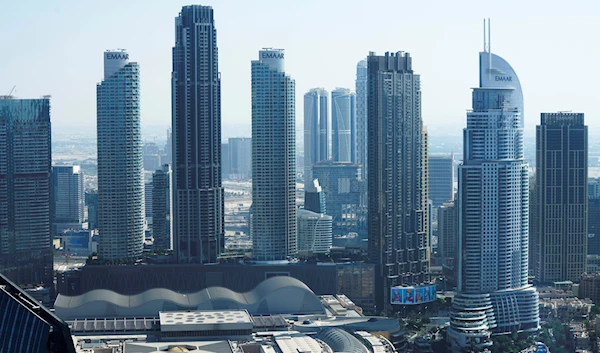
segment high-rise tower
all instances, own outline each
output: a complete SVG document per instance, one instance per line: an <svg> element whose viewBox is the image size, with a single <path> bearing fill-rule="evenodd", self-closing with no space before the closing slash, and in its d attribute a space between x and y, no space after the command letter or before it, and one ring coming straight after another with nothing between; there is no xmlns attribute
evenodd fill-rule
<svg viewBox="0 0 600 353"><path fill-rule="evenodd" d="M48 97L41 99L15 99L11 96L0 96L0 272L19 285L44 283L47 287L53 284L53 254L51 248L51 147L50 101Z"/></svg>
<svg viewBox="0 0 600 353"><path fill-rule="evenodd" d="M143 160L140 121L140 102L139 67L137 63L129 61L129 54L123 50L104 52L104 80L97 85L97 139L98 161L98 225L99 231L98 254L99 259L109 261L137 259L142 253L144 236L144 199Z"/></svg>
<svg viewBox="0 0 600 353"><path fill-rule="evenodd" d="M428 163L429 169L429 196L432 202L432 206L437 208L448 201L452 201L454 197L454 157L452 153L448 154L430 154Z"/></svg>
<svg viewBox="0 0 600 353"><path fill-rule="evenodd" d="M356 103L356 95L349 89L341 88L337 88L331 92L332 130L332 159L337 162L350 162L354 163L356 160L356 131L355 127L356 123L356 111L355 107Z"/></svg>
<svg viewBox="0 0 600 353"><path fill-rule="evenodd" d="M541 124L536 127L536 172L534 192L536 209L532 209L534 222L530 250L532 258L533 272L537 282L577 281L586 270L586 263L588 232L588 182L587 173L588 169L587 127L584 123L584 115L580 113L541 113Z"/></svg>
<svg viewBox="0 0 600 353"><path fill-rule="evenodd" d="M368 200L369 256L371 261L378 265L376 277L377 295L376 299L378 308L390 307L390 287L401 285L410 285L429 282L428 238L426 232L426 212L423 200L424 193L423 162L423 128L421 114L420 76L414 73L412 66L412 59L408 53L398 52L378 56L371 52L368 58L368 188L369 196Z"/></svg>
<svg viewBox="0 0 600 353"><path fill-rule="evenodd" d="M154 248L159 249L172 249L172 204L171 200L172 190L172 172L169 164L163 164L162 168L153 173L152 182L152 202L153 212L152 210L153 224L152 226L154 242Z"/></svg>
<svg viewBox="0 0 600 353"><path fill-rule="evenodd" d="M472 93L472 110L467 113L467 125L464 131L464 162L459 168L458 210L459 214L458 270L458 296L454 299L448 338L455 350L470 345L488 346L490 334L502 334L517 331L536 331L539 325L538 293L535 288L528 284L529 190L528 166L524 159L523 142L523 97L518 77L510 65L502 58L492 53L486 44L485 51L479 54L480 72L480 84Z"/></svg>
<svg viewBox="0 0 600 353"><path fill-rule="evenodd" d="M362 60L357 63L356 83L355 81L356 90L356 148L356 163L361 166L360 177L362 180L366 180L367 176L367 152L368 148L367 139L368 134L367 121L367 64L366 60Z"/></svg>
<svg viewBox="0 0 600 353"><path fill-rule="evenodd" d="M172 128L173 136L173 221L174 250L179 263L215 263L224 246L224 192L222 187L221 164L221 123L220 74L218 70L218 52L213 10L210 6L191 5L183 7L175 23L176 42L173 51L172 94L173 104Z"/></svg>
<svg viewBox="0 0 600 353"><path fill-rule="evenodd" d="M284 260L297 255L296 217L295 158L295 81L285 72L284 61L284 51L280 49L264 49L259 51L259 59L252 62L252 212L251 232L253 247L253 259L261 261Z"/></svg>
<svg viewBox="0 0 600 353"><path fill-rule="evenodd" d="M52 166L52 179L53 219L53 235L58 235L58 233L67 228L81 228L84 221L85 195L84 186L84 175L79 166Z"/></svg>
<svg viewBox="0 0 600 353"><path fill-rule="evenodd" d="M328 108L328 92L322 88L315 88L304 94L304 179L306 184L312 180L311 166L320 161L329 159L329 141Z"/></svg>

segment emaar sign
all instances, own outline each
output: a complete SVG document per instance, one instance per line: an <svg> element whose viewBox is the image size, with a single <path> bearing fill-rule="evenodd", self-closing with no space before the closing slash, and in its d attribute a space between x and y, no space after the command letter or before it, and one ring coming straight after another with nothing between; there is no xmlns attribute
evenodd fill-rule
<svg viewBox="0 0 600 353"><path fill-rule="evenodd" d="M106 59L111 60L129 60L129 54L125 53L107 53L106 55Z"/></svg>
<svg viewBox="0 0 600 353"><path fill-rule="evenodd" d="M495 76L495 81L499 81L512 82L512 76Z"/></svg>
<svg viewBox="0 0 600 353"><path fill-rule="evenodd" d="M262 52L261 55L263 59L284 59L284 53L282 52Z"/></svg>

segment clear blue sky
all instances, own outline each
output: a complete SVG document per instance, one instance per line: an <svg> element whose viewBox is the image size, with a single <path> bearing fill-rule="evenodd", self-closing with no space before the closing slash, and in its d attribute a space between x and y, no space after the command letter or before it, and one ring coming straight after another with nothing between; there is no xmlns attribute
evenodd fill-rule
<svg viewBox="0 0 600 353"><path fill-rule="evenodd" d="M434 132L453 125L452 131L458 133L465 123L465 110L470 107L470 88L477 84L478 53L482 48L482 17L492 17L492 51L509 61L519 76L524 90L527 133L531 133L542 111L572 110L585 113L591 129L600 128L598 96L600 49L597 36L600 32L600 1L517 0L487 1L326 0L214 0L199 3L214 6L219 50L219 68L222 74L222 112L224 135L231 135L227 130L250 125L250 64L261 47L286 48L286 69L296 81L297 99L297 129L302 128L302 95L312 87L324 87L330 91L336 87L354 88L355 64L370 52L409 51L413 58L413 67L421 75L423 96L423 120ZM171 67L171 49L174 43L174 19L182 6L191 3L177 0L107 0L97 1L65 0L0 0L0 94L6 94L15 85L20 99L52 94L52 118L54 131L75 127L95 132L95 87L102 77L102 55L105 49L127 48L131 59L141 65L142 124L169 126L171 117L170 81Z"/></svg>

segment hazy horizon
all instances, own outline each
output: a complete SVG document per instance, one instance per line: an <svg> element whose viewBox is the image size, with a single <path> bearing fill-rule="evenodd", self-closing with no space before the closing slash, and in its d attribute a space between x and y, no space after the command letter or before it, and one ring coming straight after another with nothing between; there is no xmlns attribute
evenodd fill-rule
<svg viewBox="0 0 600 353"><path fill-rule="evenodd" d="M465 112L470 108L471 89L478 84L478 53L483 47L482 18L491 16L492 32L492 52L503 57L514 67L521 81L525 99L525 134L532 134L541 112L568 110L586 113L586 122L593 132L600 127L592 118L600 114L600 109L595 103L599 72L591 69L596 63L598 49L591 45L600 31L599 4L591 1L564 3L560 1L506 1L501 5L471 1L445 2L327 1L212 1L200 2L214 7L219 51L219 67L222 77L222 113L223 137L239 135L235 130L250 131L250 64L262 47L277 47L286 49L286 70L296 81L296 125L299 133L303 124L303 94L312 87L323 87L329 91L337 87L354 88L356 63L372 51L381 54L387 51L407 51L412 55L415 72L421 75L423 98L423 120L432 133L459 134L466 121ZM0 30L4 33L3 46L7 53L0 58L0 94L7 94L15 84L18 98L33 98L51 94L53 132L76 130L92 133L95 129L96 84L102 80L102 55L106 49L127 48L131 59L141 65L141 98L142 126L169 126L171 118L171 50L174 43L174 19L187 1L122 1L82 2L69 0L41 2L9 2L0 15Z"/></svg>

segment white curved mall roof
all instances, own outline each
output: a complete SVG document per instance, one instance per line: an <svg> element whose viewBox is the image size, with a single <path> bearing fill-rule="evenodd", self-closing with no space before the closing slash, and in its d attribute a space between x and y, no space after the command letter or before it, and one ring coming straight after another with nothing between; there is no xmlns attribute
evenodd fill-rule
<svg viewBox="0 0 600 353"><path fill-rule="evenodd" d="M324 314L325 310L318 297L302 282L291 277L277 276L263 281L251 291L244 293L240 293L221 287L210 287L194 293L182 294L164 288L152 289L136 295L126 296L107 290L94 290L79 296L70 297L58 294L55 304L56 314L64 320L72 320L78 318L107 318L158 317L159 311L201 310L246 310L251 314Z"/></svg>

